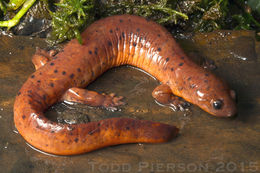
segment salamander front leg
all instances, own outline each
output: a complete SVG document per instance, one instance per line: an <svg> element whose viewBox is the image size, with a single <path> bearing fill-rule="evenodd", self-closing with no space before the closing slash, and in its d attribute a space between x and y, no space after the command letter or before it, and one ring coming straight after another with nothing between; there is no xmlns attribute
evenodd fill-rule
<svg viewBox="0 0 260 173"><path fill-rule="evenodd" d="M185 109L186 108L190 106L191 105L187 102L183 100L179 97L174 95L172 92L172 91L168 85L164 84L158 86L153 90L152 95L157 102L166 106L170 106L175 111L179 110L184 111Z"/></svg>
<svg viewBox="0 0 260 173"><path fill-rule="evenodd" d="M39 48L37 48L35 54L33 55L32 62L34 65L36 70L41 67L45 65L48 62L53 59L53 58L56 53L54 50L49 51L49 52Z"/></svg>
<svg viewBox="0 0 260 173"><path fill-rule="evenodd" d="M61 99L61 101L79 103L86 104L90 106L101 106L112 111L116 111L118 109L115 107L122 105L126 104L125 103L121 101L123 97L122 96L116 97L114 93L112 93L108 95L104 94L100 94L94 91L90 91L85 89L77 88L71 88L65 92Z"/></svg>

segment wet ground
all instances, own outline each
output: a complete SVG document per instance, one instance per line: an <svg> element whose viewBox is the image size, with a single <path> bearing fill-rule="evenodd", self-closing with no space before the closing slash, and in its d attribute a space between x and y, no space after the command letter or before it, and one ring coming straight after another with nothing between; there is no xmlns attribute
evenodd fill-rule
<svg viewBox="0 0 260 173"><path fill-rule="evenodd" d="M27 78L34 70L31 59L36 47L46 48L44 40L26 37L16 37L0 36L0 159L0 172L24 172L28 173L63 172L237 172L260 172L260 57L260 43L255 41L253 32L244 31L240 32L221 31L207 34L199 34L181 37L177 40L182 46L187 54L200 64L205 64L203 59L213 60L217 68L214 72L229 83L230 87L236 90L238 101L238 115L233 118L216 118L201 110L197 106L192 106L189 111L175 112L170 108L157 105L151 96L151 92L160 83L146 74L131 67L122 67L110 70L87 88L106 93L114 92L125 97L126 106L120 106L120 111L112 112L99 108L93 108L83 105L67 105L63 103L56 104L48 110L47 116L53 120L64 123L88 122L111 117L129 117L156 121L176 125L181 129L178 137L170 142L161 144L131 144L109 147L92 152L76 156L63 157L46 155L31 148L18 133L14 126L13 119L13 105L16 93Z"/></svg>

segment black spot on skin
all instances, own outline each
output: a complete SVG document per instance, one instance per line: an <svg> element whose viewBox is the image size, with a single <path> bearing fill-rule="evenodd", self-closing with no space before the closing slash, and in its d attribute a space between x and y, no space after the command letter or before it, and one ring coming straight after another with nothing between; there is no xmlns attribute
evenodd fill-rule
<svg viewBox="0 0 260 173"><path fill-rule="evenodd" d="M81 83L81 85L85 84L85 80L82 80Z"/></svg>
<svg viewBox="0 0 260 173"><path fill-rule="evenodd" d="M31 93L32 93L32 90L29 90L26 92Z"/></svg>
<svg viewBox="0 0 260 173"><path fill-rule="evenodd" d="M112 42L110 41L108 41L108 45L111 46L112 46Z"/></svg>
<svg viewBox="0 0 260 173"><path fill-rule="evenodd" d="M50 86L53 87L54 87L54 83L50 83Z"/></svg>
<svg viewBox="0 0 260 173"><path fill-rule="evenodd" d="M73 136L73 133L71 132L70 131L69 135Z"/></svg>
<svg viewBox="0 0 260 173"><path fill-rule="evenodd" d="M136 45L135 41L133 44L134 48Z"/></svg>
<svg viewBox="0 0 260 173"><path fill-rule="evenodd" d="M204 80L205 83L208 83L208 80Z"/></svg>
<svg viewBox="0 0 260 173"><path fill-rule="evenodd" d="M186 80L190 81L191 79L191 77L190 77Z"/></svg>
<svg viewBox="0 0 260 173"><path fill-rule="evenodd" d="M43 99L45 102L46 99L46 95L43 95Z"/></svg>
<svg viewBox="0 0 260 173"><path fill-rule="evenodd" d="M42 102L38 100L35 100L35 102L36 102L40 105L42 105Z"/></svg>
<svg viewBox="0 0 260 173"><path fill-rule="evenodd" d="M181 57L182 61L184 58L185 57Z"/></svg>
<svg viewBox="0 0 260 173"><path fill-rule="evenodd" d="M36 75L32 75L31 78L34 78L35 76Z"/></svg>
<svg viewBox="0 0 260 173"><path fill-rule="evenodd" d="M94 71L92 71L92 77L94 77Z"/></svg>
<svg viewBox="0 0 260 173"><path fill-rule="evenodd" d="M116 30L117 31L120 29L117 27Z"/></svg>
<svg viewBox="0 0 260 173"><path fill-rule="evenodd" d="M150 22L151 20L147 18L145 18L147 22Z"/></svg>
<svg viewBox="0 0 260 173"><path fill-rule="evenodd" d="M76 138L73 140L77 143L78 142L78 138Z"/></svg>
<svg viewBox="0 0 260 173"><path fill-rule="evenodd" d="M81 72L81 69L79 68L76 69L78 70L76 71Z"/></svg>
<svg viewBox="0 0 260 173"><path fill-rule="evenodd" d="M92 51L90 49L89 54L92 54Z"/></svg>
<svg viewBox="0 0 260 173"><path fill-rule="evenodd" d="M21 93L22 92L18 92L17 95L19 96Z"/></svg>
<svg viewBox="0 0 260 173"><path fill-rule="evenodd" d="M48 144L46 144L46 147L48 147Z"/></svg>
<svg viewBox="0 0 260 173"><path fill-rule="evenodd" d="M42 81L38 80L37 79L37 83L40 83Z"/></svg>
<svg viewBox="0 0 260 173"><path fill-rule="evenodd" d="M205 76L209 76L209 74L207 73L205 73Z"/></svg>
<svg viewBox="0 0 260 173"><path fill-rule="evenodd" d="M183 66L184 63L180 63L179 66Z"/></svg>
<svg viewBox="0 0 260 173"><path fill-rule="evenodd" d="M122 39L121 34L119 37L120 42Z"/></svg>
<svg viewBox="0 0 260 173"><path fill-rule="evenodd" d="M171 71L174 71L174 68L171 68Z"/></svg>
<svg viewBox="0 0 260 173"><path fill-rule="evenodd" d="M62 75L66 75L66 72L64 71L63 70Z"/></svg>
<svg viewBox="0 0 260 173"><path fill-rule="evenodd" d="M55 68L54 73L57 73L59 71L56 69Z"/></svg>
<svg viewBox="0 0 260 173"><path fill-rule="evenodd" d="M138 29L135 31L139 32L140 30L140 28L136 28Z"/></svg>
<svg viewBox="0 0 260 173"><path fill-rule="evenodd" d="M121 24L123 21L122 19L119 20Z"/></svg>
<svg viewBox="0 0 260 173"><path fill-rule="evenodd" d="M70 76L71 80L72 79L74 78L74 74L72 73Z"/></svg>
<svg viewBox="0 0 260 173"><path fill-rule="evenodd" d="M54 133L54 131L51 131L51 133Z"/></svg>
<svg viewBox="0 0 260 173"><path fill-rule="evenodd" d="M160 37L160 34L156 35L159 37Z"/></svg>
<svg viewBox="0 0 260 173"><path fill-rule="evenodd" d="M98 52L98 48L95 48L94 52L96 56L98 54L97 50Z"/></svg>
<svg viewBox="0 0 260 173"><path fill-rule="evenodd" d="M111 28L109 32L112 33L113 33L112 29Z"/></svg>
<svg viewBox="0 0 260 173"><path fill-rule="evenodd" d="M160 52L161 50L160 46L157 50Z"/></svg>
<svg viewBox="0 0 260 173"><path fill-rule="evenodd" d="M28 94L27 96L31 98L34 97L32 95Z"/></svg>
<svg viewBox="0 0 260 173"><path fill-rule="evenodd" d="M126 129L127 130L129 130L131 128L127 126Z"/></svg>
<svg viewBox="0 0 260 173"><path fill-rule="evenodd" d="M55 64L53 62L49 64L52 66Z"/></svg>
<svg viewBox="0 0 260 173"><path fill-rule="evenodd" d="M125 38L125 34L126 33L122 32L122 37Z"/></svg>
<svg viewBox="0 0 260 173"><path fill-rule="evenodd" d="M22 119L25 119L27 117L24 115L23 114Z"/></svg>
<svg viewBox="0 0 260 173"><path fill-rule="evenodd" d="M167 57L166 60L167 63L169 61L169 57Z"/></svg>
<svg viewBox="0 0 260 173"><path fill-rule="evenodd" d="M41 71L39 74L42 75Z"/></svg>
<svg viewBox="0 0 260 173"><path fill-rule="evenodd" d="M99 128L100 124L100 123L97 124Z"/></svg>

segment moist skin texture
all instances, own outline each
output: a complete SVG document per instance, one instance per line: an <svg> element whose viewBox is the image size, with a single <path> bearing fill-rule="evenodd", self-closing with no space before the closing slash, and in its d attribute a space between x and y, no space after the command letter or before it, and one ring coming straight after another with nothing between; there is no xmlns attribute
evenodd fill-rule
<svg viewBox="0 0 260 173"><path fill-rule="evenodd" d="M20 90L17 95L14 106L14 122L19 132L24 138L29 143L36 148L49 153L60 155L69 155L78 154L95 150L104 147L117 144L142 142L149 143L156 143L168 141L177 135L178 129L174 126L155 122L125 118L113 118L85 124L78 124L72 125L55 123L45 118L43 113L48 107L61 100L68 100L76 102L84 103L95 106L101 106L110 107L120 105L120 99L113 96L104 97L96 93L82 89L104 72L110 68L126 64L140 68L149 73L161 81L162 85L157 88L154 96L158 101L162 95L166 96L173 95L179 96L203 109L213 115L224 117L233 116L236 112L236 108L232 98L233 93L224 82L208 71L201 68L190 60L180 48L167 30L154 22L137 16L122 15L105 18L94 23L82 33L83 44L81 46L77 40L73 40L68 43L61 52L54 56L36 53L33 60L37 70L29 77Z"/></svg>

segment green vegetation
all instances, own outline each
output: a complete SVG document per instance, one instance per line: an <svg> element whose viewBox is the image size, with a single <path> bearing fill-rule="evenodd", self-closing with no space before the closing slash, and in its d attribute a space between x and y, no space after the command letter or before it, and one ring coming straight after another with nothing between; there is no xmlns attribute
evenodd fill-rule
<svg viewBox="0 0 260 173"><path fill-rule="evenodd" d="M0 21L0 27L7 27L8 29L8 30L14 26L18 24L21 18L35 2L37 0L11 0L7 5L3 5L6 3L4 1L0 0L0 7L4 14L8 11L6 10L15 10L21 6L22 4L22 7L20 11L10 20L6 21Z"/></svg>
<svg viewBox="0 0 260 173"><path fill-rule="evenodd" d="M57 3L52 4L56 9L52 11L49 10L52 17L52 22L53 30L50 39L55 43L57 43L77 37L76 38L81 42L80 33L84 28L95 20L104 17L117 14L133 14L143 16L149 18L169 27L174 27L178 29L178 31L184 31L188 32L195 31L208 32L217 29L244 29L255 30L259 35L260 29L260 0L108 0L104 1L98 0L61 0ZM9 28L13 27L20 20L17 20L16 16L21 17L21 11L25 12L24 4L31 2L32 4L36 0L12 0L8 3L5 1L0 0L0 8L4 15L8 10L17 8L23 4L23 6L14 18L15 22L13 20L0 22L0 26L5 26ZM9 24L4 25L7 21Z"/></svg>
<svg viewBox="0 0 260 173"><path fill-rule="evenodd" d="M84 28L94 20L94 0L64 0L59 3L55 4L58 8L55 12L51 12L52 19L52 23L53 31L51 37L55 42L61 42L65 40L69 40L76 37L81 44L81 42L80 31L84 29Z"/></svg>

